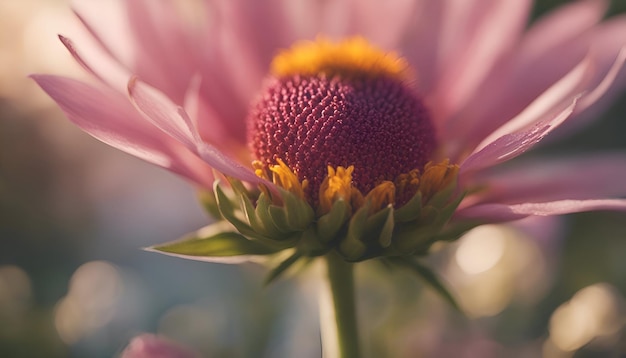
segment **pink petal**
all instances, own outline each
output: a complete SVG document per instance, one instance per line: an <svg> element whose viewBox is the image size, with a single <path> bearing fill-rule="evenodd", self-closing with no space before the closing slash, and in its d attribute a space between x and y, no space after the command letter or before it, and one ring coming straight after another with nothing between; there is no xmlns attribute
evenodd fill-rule
<svg viewBox="0 0 626 358"><path fill-rule="evenodd" d="M534 101L522 112L488 136L477 147L474 152L480 150L498 138L510 133L517 132L538 122L538 118L544 117L558 108L569 102L575 97L579 98L572 116L586 109L592 105L610 89L618 75L623 70L626 59L626 49L620 54L602 80L593 88L589 86L593 84L597 69L596 63L587 58L567 75L557 82Z"/></svg>
<svg viewBox="0 0 626 358"><path fill-rule="evenodd" d="M454 50L444 56L454 60L445 68L434 99L438 105L444 106L442 116L456 111L460 107L465 104L485 76L489 74L497 60L515 46L525 26L532 1L526 0L516 0L514 1L478 1L473 4L469 1L453 3L457 5L462 3L471 8L479 9L475 15L468 15L466 20L470 25L466 28L458 28L460 19L452 19L449 34L450 38L456 40L461 39ZM464 8L458 10L460 16L473 13Z"/></svg>
<svg viewBox="0 0 626 358"><path fill-rule="evenodd" d="M455 215L454 220L473 220L492 223L516 220L535 215L540 216L560 215L579 212L605 210L626 211L626 199L600 199L596 200L563 200L550 202L536 203L527 203L510 205L502 204L485 204L473 206L458 210Z"/></svg>
<svg viewBox="0 0 626 358"><path fill-rule="evenodd" d="M137 77L132 77L128 83L128 92L132 102L140 111L146 115L146 119L165 132L185 145L191 150L195 150L196 144L200 139L190 119L185 113L182 107L176 105L165 95L161 92L137 79Z"/></svg>
<svg viewBox="0 0 626 358"><path fill-rule="evenodd" d="M130 33L134 36L136 49L135 62L132 67L134 72L145 81L163 92L176 103L181 104L192 76L194 75L201 62L202 47L198 44L205 45L202 41L201 33L192 26L190 20L183 15L181 8L184 4L171 1L133 0L126 2L127 12L131 29Z"/></svg>
<svg viewBox="0 0 626 358"><path fill-rule="evenodd" d="M136 50L136 45L132 36L128 35L132 33L126 11L125 0L112 0L104 2L96 2L89 0L71 0L72 8L77 16L83 24L92 37L109 56L129 68L134 61Z"/></svg>
<svg viewBox="0 0 626 358"><path fill-rule="evenodd" d="M596 65L596 70L593 77L590 81L597 85L598 89L602 89L602 91L598 90L594 96L589 96L588 100L581 104L581 108L577 109L577 115L573 121L568 121L565 129L568 132L573 129L580 128L589 122L600 117L599 112L606 108L626 86L626 66L624 66L624 58L626 54L626 16L613 18L597 27L594 33L590 51Z"/></svg>
<svg viewBox="0 0 626 358"><path fill-rule="evenodd" d="M288 17L289 25L294 31L295 39L313 39L317 36L320 35L334 39L340 39L347 36L356 34L355 17L355 9L352 5L352 0L320 1L303 1L283 0L284 6Z"/></svg>
<svg viewBox="0 0 626 358"><path fill-rule="evenodd" d="M576 97L583 97L582 93L586 89L586 85L589 81L593 67L590 60L586 58L565 76L555 83L530 104L519 114L500 127L481 142L474 151L475 152L481 149L498 138L504 135L522 130L537 123L540 119L553 112L557 108L561 108L571 102ZM579 100L578 107L582 100Z"/></svg>
<svg viewBox="0 0 626 358"><path fill-rule="evenodd" d="M81 48L84 51L79 51L72 40L59 34L59 39L78 63L87 71L103 82L116 89L121 92L123 92L131 75L130 71L122 66L101 47L96 43L90 42L85 42Z"/></svg>
<svg viewBox="0 0 626 358"><path fill-rule="evenodd" d="M552 115L551 118L541 120L531 127L525 130L504 135L495 140L480 150L469 156L461 165L461 173L465 174L504 162L522 154L531 148L569 117L573 112L576 102L574 101L571 105L556 115Z"/></svg>
<svg viewBox="0 0 626 358"><path fill-rule="evenodd" d="M518 114L540 95L579 64L588 53L590 45L593 41L593 27L600 20L605 9L606 1L581 1L565 6L536 23L515 46L516 50L496 63L485 80L476 90L465 106L451 116L442 118L445 122L442 136L450 142L457 144L450 156L454 156L476 145L492 132Z"/></svg>
<svg viewBox="0 0 626 358"><path fill-rule="evenodd" d="M444 12L444 1L433 0L431 1L424 0L417 3L417 7L415 15L408 28L402 49L402 54L405 56L417 73L417 81L415 85L423 95L428 96L433 90L441 72L437 50L439 44L437 34L440 32L443 25Z"/></svg>
<svg viewBox="0 0 626 358"><path fill-rule="evenodd" d="M207 188L212 188L213 179L211 170L209 166L178 143L143 119L134 109L125 97L111 89L89 85L72 79L62 77L46 75L35 75L31 77L55 100L71 121L96 138L114 147L154 164L161 166L190 179Z"/></svg>
<svg viewBox="0 0 626 358"><path fill-rule="evenodd" d="M198 131L200 136L203 140L214 144L219 148L227 153L238 151L240 151L246 144L246 136L245 111L247 107L243 105L234 105L235 101L231 99L221 99L219 94L224 94L223 89L216 85L206 84L207 81L198 74L191 82L185 97L184 104L184 109L190 116L194 122L193 125Z"/></svg>
<svg viewBox="0 0 626 358"><path fill-rule="evenodd" d="M353 31L367 38L373 43L382 48L388 50L396 50L403 36L409 22L415 15L416 0L402 0L390 1L368 0L351 0L352 14L354 18Z"/></svg>
<svg viewBox="0 0 626 358"><path fill-rule="evenodd" d="M142 334L142 335L135 337L124 350L121 354L119 358L200 358L199 354L181 346L167 339L151 334Z"/></svg>
<svg viewBox="0 0 626 358"><path fill-rule="evenodd" d="M578 36L594 26L602 19L608 7L608 1L604 0L580 0L556 8L556 10L541 18L529 29L522 43L525 51L521 51L521 55L525 57L533 57L540 56L563 43L572 39L580 40Z"/></svg>
<svg viewBox="0 0 626 358"><path fill-rule="evenodd" d="M529 160L525 163L518 163L514 168L484 173L480 178L474 178L476 183L483 185L489 189L480 198L480 203L495 203L516 204L526 202L554 201L568 199L588 199L605 198L626 195L626 153L615 153L583 157L573 159Z"/></svg>
<svg viewBox="0 0 626 358"><path fill-rule="evenodd" d="M602 78L596 87L588 94L581 98L580 108L577 108L577 113L586 110L597 102L600 98L604 97L607 93L614 85L617 78L619 77L620 73L626 74L624 63L626 63L626 42L617 57L613 65L609 67L608 72L605 77Z"/></svg>
<svg viewBox="0 0 626 358"><path fill-rule="evenodd" d="M188 148L198 155L213 168L226 175L251 183L266 183L264 180L255 175L251 169L240 164L225 155L212 145L201 140L191 120L182 107L176 105L162 93L135 78L129 82L129 96L139 111L145 115L146 119L165 132L182 143Z"/></svg>
<svg viewBox="0 0 626 358"><path fill-rule="evenodd" d="M223 59L224 69L242 97L248 101L255 95L269 69L270 62L278 49L289 47L296 38L285 16L284 4L280 1L276 0L262 2L258 1L236 0L224 0L216 3L216 25L219 26L218 50Z"/></svg>

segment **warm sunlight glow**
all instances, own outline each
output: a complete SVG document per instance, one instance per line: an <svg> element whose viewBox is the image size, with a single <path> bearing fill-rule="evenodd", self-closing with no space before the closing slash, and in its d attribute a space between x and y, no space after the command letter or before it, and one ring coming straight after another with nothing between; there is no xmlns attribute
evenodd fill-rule
<svg viewBox="0 0 626 358"><path fill-rule="evenodd" d="M497 226L491 225L485 225L472 230L460 240L460 245L456 252L455 258L457 263L462 270L468 274L477 274L488 270L495 266L502 257L504 250L504 241L503 232Z"/></svg>

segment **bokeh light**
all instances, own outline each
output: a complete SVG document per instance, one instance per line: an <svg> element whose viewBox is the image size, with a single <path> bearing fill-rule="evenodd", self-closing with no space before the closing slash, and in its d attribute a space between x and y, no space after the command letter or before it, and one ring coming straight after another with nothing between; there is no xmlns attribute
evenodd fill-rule
<svg viewBox="0 0 626 358"><path fill-rule="evenodd" d="M55 325L62 340L69 345L75 343L82 337L107 324L111 319L122 289L120 274L116 268L109 263L101 261L93 261L85 264L78 268L71 278L67 295L60 300L55 311Z"/></svg>
<svg viewBox="0 0 626 358"><path fill-rule="evenodd" d="M485 225L473 229L460 239L455 250L454 260L449 266L448 271L449 279L456 292L462 306L471 317L492 316L498 314L514 300L526 305L534 304L542 297L549 285L546 262L546 258L535 241L523 232L506 225Z"/></svg>
<svg viewBox="0 0 626 358"><path fill-rule="evenodd" d="M549 329L550 333L548 347L553 346L564 353L575 351L596 339L599 345L605 344L613 345L620 340L620 332L624 327L626 317L624 313L624 298L612 285L605 283L599 283L584 288L579 291L568 301L559 306L551 316Z"/></svg>

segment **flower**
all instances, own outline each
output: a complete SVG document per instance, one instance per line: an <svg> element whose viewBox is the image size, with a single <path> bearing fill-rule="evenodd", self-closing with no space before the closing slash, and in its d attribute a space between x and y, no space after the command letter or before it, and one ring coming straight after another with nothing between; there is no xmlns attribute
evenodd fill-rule
<svg viewBox="0 0 626 358"><path fill-rule="evenodd" d="M617 17L601 22L607 1L583 0L564 6L525 28L532 1L453 0L361 1L206 1L185 16L176 2L128 1L120 9L126 18L78 1L74 9L92 38L83 46L61 35L60 39L74 57L96 80L94 84L51 75L34 75L34 79L59 105L71 121L104 142L189 179L204 191L203 202L219 221L182 241L155 247L159 251L203 260L236 261L241 257L273 254L290 249L290 256L273 271L272 278L303 257L314 257L334 250L349 262L381 257L398 262L427 253L434 241L454 239L479 224L509 221L535 215L554 215L591 210L626 210L626 185L626 155L614 154L567 159L513 161L511 166L501 166L528 151L559 127L573 128L594 115L604 99L613 95L624 80L626 17ZM114 20L122 23L120 36L110 36L109 25Z"/></svg>

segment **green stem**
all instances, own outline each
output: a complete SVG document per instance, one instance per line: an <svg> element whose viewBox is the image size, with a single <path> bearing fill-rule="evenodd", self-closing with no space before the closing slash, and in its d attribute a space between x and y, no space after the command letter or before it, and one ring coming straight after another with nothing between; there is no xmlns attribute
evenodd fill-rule
<svg viewBox="0 0 626 358"><path fill-rule="evenodd" d="M344 259L335 253L331 252L325 256L327 265L327 271L334 311L334 321L336 328L339 358L356 358L360 357L356 314L355 289L353 268L353 264L345 261Z"/></svg>

